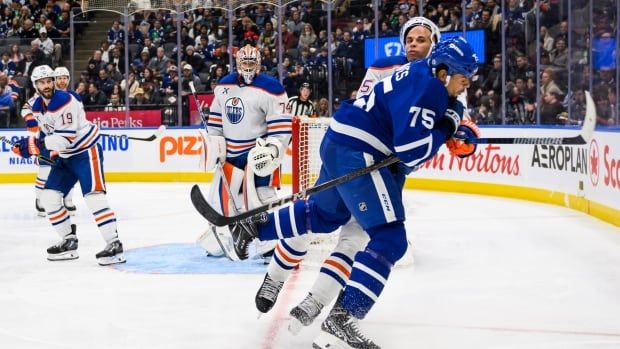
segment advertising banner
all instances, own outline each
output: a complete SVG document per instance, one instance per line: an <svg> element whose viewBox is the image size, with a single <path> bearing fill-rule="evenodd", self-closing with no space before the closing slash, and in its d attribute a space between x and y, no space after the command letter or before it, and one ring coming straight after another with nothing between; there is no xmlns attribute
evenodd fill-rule
<svg viewBox="0 0 620 349"><path fill-rule="evenodd" d="M161 115L161 110L157 109L158 110L131 110L129 113L129 121L126 120L126 111L87 111L86 114L87 119L97 124L102 128L127 128L158 127L161 123L162 116Z"/></svg>

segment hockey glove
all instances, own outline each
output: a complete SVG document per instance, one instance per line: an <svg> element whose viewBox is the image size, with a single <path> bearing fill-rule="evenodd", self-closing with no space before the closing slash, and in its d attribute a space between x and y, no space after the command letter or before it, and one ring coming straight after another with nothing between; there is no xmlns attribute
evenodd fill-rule
<svg viewBox="0 0 620 349"><path fill-rule="evenodd" d="M37 120L36 120L32 114L27 114L24 118L27 131L30 132L34 135L35 135L39 132L39 128Z"/></svg>
<svg viewBox="0 0 620 349"><path fill-rule="evenodd" d="M36 156L41 154L41 148L45 149L43 144L38 139L33 136L31 136L20 139L17 143L12 149L14 153L24 158L28 158L32 156Z"/></svg>
<svg viewBox="0 0 620 349"><path fill-rule="evenodd" d="M461 158L467 157L475 153L477 145L470 142L480 137L480 131L477 125L469 119L463 119L451 139L447 140L446 144L450 152L453 156L457 156Z"/></svg>
<svg viewBox="0 0 620 349"><path fill-rule="evenodd" d="M263 177L271 175L275 169L279 167L281 160L280 155L280 148L276 139L271 139L265 140L259 137L256 141L256 146L249 151L248 156L248 165L257 176Z"/></svg>

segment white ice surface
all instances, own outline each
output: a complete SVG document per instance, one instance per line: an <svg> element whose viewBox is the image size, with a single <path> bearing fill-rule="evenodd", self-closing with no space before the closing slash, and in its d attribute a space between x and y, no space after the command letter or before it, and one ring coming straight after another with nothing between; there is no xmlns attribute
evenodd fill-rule
<svg viewBox="0 0 620 349"><path fill-rule="evenodd" d="M196 255L162 254L160 264L186 263L180 273L139 272L141 267L153 264L137 252L153 249L176 251L177 246L193 249L192 245L206 223L192 208L189 198L190 184L132 184L108 183L109 200L118 217L120 236L127 252L128 262L123 268L135 267L139 271L98 266L93 255L105 245L79 193L76 198L80 258L73 261L47 262L45 249L59 239L45 220L34 216L33 185L0 185L0 348L309 348L320 327L320 320L294 337L287 332L288 310L304 297L317 272L304 269L292 276L273 311L257 320L253 297L263 278L263 273L205 273L204 269L226 270L226 262L209 260L196 248ZM527 349L620 348L620 229L583 214L555 206L478 196L412 191L406 195L407 227L414 246L415 267L394 270L380 299L362 325L364 332L384 348L457 349Z"/></svg>

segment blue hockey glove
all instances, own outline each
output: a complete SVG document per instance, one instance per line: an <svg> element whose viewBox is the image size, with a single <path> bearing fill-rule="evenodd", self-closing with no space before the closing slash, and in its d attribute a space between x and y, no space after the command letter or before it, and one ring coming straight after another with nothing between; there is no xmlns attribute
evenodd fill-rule
<svg viewBox="0 0 620 349"><path fill-rule="evenodd" d="M49 155L49 153L42 142L33 136L31 136L20 139L17 143L12 149L14 153L24 158L28 158L32 156L36 156L41 154L41 149L44 149L47 154L43 155Z"/></svg>

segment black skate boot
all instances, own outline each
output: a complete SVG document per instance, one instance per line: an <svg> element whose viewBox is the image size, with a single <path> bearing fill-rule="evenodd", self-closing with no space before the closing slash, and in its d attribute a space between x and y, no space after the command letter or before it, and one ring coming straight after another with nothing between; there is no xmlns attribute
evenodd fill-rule
<svg viewBox="0 0 620 349"><path fill-rule="evenodd" d="M270 311L274 305L277 299L278 295L281 290L283 286L284 282L276 281L272 279L268 274L266 274L264 280L259 289L255 297L255 303L258 310L262 313L266 313Z"/></svg>
<svg viewBox="0 0 620 349"><path fill-rule="evenodd" d="M48 248L47 251L48 254L47 259L51 261L69 260L76 259L79 257L77 250L78 246L78 240L76 234L76 225L72 223L71 228L71 233L66 236L58 243Z"/></svg>
<svg viewBox="0 0 620 349"><path fill-rule="evenodd" d="M309 293L304 299L301 303L294 307L290 312L292 318L289 324L289 331L295 335L297 335L303 326L308 326L312 324L312 323L320 313L324 306Z"/></svg>
<svg viewBox="0 0 620 349"><path fill-rule="evenodd" d="M360 332L358 325L359 320L352 315L337 302L326 319L321 326L321 332L318 337L313 341L313 349L349 348L352 349L380 349L380 347L368 339L363 336Z"/></svg>
<svg viewBox="0 0 620 349"><path fill-rule="evenodd" d="M96 254L96 257L99 264L103 266L114 264L125 263L126 261L123 252L123 245L117 238L107 244L103 250Z"/></svg>
<svg viewBox="0 0 620 349"><path fill-rule="evenodd" d="M43 208L39 205L39 201L37 198L35 201L35 208L37 212L37 216L41 217L45 217L46 216L46 212L45 212L44 208Z"/></svg>
<svg viewBox="0 0 620 349"><path fill-rule="evenodd" d="M230 225L229 227L232 239L233 239L233 246L236 254L239 259L243 260L247 259L249 255L248 248L251 242L258 236L258 232L255 223L249 222L241 222Z"/></svg>

